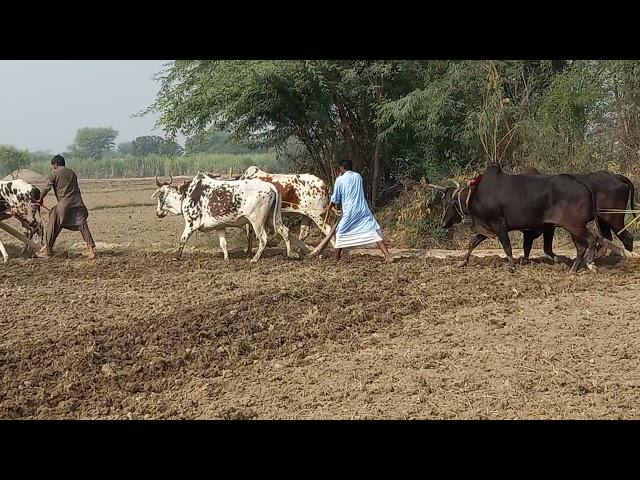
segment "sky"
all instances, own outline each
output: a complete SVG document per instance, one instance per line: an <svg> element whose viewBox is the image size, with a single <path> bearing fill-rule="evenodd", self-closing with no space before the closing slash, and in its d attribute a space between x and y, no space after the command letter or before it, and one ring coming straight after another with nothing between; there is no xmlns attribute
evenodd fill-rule
<svg viewBox="0 0 640 480"><path fill-rule="evenodd" d="M62 153L73 142L77 129L84 127L111 127L119 132L116 143L128 141L143 135L164 135L161 129L153 130L157 115L150 115L140 118L131 118L131 115L148 107L154 100L160 85L152 78L168 60L110 60L38 61L32 60L16 61L0 60L0 144L10 144L22 149L50 151L54 153Z"/></svg>

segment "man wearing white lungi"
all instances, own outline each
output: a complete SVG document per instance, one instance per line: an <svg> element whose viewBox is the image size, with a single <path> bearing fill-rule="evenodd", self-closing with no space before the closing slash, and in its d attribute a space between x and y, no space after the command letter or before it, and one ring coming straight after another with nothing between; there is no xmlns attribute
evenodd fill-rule
<svg viewBox="0 0 640 480"><path fill-rule="evenodd" d="M341 257L343 248L353 247L376 243L384 254L386 262L392 262L393 258L389 252L382 236L380 227L369 208L365 197L361 175L352 171L352 162L344 159L340 164L340 174L336 179L329 209L334 205L341 204L342 216L336 230L335 251L335 260L339 261Z"/></svg>

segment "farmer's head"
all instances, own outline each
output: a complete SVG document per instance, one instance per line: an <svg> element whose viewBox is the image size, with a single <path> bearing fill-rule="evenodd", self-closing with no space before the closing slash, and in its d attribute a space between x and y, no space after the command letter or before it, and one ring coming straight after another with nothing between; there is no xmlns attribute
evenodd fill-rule
<svg viewBox="0 0 640 480"><path fill-rule="evenodd" d="M345 159L340 162L339 170L339 174L342 174L353 169L353 164L351 160Z"/></svg>
<svg viewBox="0 0 640 480"><path fill-rule="evenodd" d="M56 155L52 158L51 163L52 167L53 165L53 169L57 169L57 168L62 166L63 168L65 165L65 158L60 155Z"/></svg>

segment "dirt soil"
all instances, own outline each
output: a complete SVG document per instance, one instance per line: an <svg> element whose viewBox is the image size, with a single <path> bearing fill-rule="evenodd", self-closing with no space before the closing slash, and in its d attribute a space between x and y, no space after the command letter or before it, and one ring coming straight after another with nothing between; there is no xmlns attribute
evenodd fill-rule
<svg viewBox="0 0 640 480"><path fill-rule="evenodd" d="M101 257L94 261L82 258L80 233L64 231L56 247L58 253L68 252L68 258L57 257L50 260L18 258L20 244L2 232L0 236L13 258L0 266L0 418L158 419L163 418L285 419L570 418L640 418L640 260L605 258L597 271L570 275L566 264L554 265L540 258L510 274L496 250L480 249L465 269L456 268L459 252L434 252L396 251L400 260L387 266L370 251L356 251L337 266L328 258L295 260L285 258L281 248L269 248L259 263L249 264L240 241L225 263L213 235L201 234L191 240L181 262L172 259L184 223L179 217L156 218L152 179L81 183L90 210L90 224Z"/></svg>

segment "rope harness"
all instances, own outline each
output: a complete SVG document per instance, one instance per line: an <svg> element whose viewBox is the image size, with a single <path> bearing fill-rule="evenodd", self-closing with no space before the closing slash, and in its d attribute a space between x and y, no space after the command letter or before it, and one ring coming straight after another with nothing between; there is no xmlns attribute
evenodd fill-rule
<svg viewBox="0 0 640 480"><path fill-rule="evenodd" d="M469 217L469 209L472 198L472 194L477 186L478 186L482 179L483 175L482 174L468 181L466 186L462 186L455 189L452 195L454 202L454 207L463 220ZM462 204L462 193L465 188L468 188L468 191L465 202L467 213L465 213Z"/></svg>

